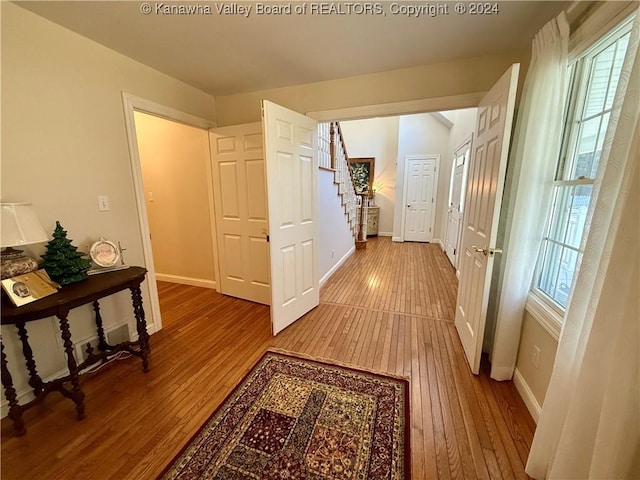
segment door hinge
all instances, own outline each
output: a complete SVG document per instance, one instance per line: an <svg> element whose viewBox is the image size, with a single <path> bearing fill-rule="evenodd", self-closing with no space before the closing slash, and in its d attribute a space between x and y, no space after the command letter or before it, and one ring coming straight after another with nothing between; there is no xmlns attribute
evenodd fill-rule
<svg viewBox="0 0 640 480"><path fill-rule="evenodd" d="M266 242L269 243L270 241L270 236L268 235L266 235Z"/></svg>
<svg viewBox="0 0 640 480"><path fill-rule="evenodd" d="M454 257L456 254L456 250L454 247L453 253Z"/></svg>

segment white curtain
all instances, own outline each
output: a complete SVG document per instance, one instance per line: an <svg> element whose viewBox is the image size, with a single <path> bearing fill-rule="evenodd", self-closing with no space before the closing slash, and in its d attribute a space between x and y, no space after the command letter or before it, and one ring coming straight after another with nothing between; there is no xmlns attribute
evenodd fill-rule
<svg viewBox="0 0 640 480"><path fill-rule="evenodd" d="M638 212L640 204L640 137L638 120L640 109L640 76L638 46L640 31L640 15L638 10L633 28L594 188L594 200L590 209L590 225L583 257L569 303L552 375L526 468L527 473L537 479L640 479L640 267L640 224Z"/></svg>
<svg viewBox="0 0 640 480"><path fill-rule="evenodd" d="M564 13L547 23L533 40L532 58L525 82L508 168L513 169L510 198L505 199L508 210L502 261L503 274L491 360L491 377L498 380L507 380L512 378L515 366L525 305L530 288L535 266L535 262L543 235L552 196L552 183L555 177L556 161L559 155L564 119L565 99L568 77L568 54L569 26Z"/></svg>

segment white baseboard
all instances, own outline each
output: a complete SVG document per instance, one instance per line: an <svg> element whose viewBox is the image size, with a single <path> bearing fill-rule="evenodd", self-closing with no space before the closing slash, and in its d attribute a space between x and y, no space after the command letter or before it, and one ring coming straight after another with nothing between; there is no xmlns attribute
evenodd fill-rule
<svg viewBox="0 0 640 480"><path fill-rule="evenodd" d="M519 370L516 368L513 375L513 381L516 388L526 405L526 406L537 425L541 411L541 407Z"/></svg>
<svg viewBox="0 0 640 480"><path fill-rule="evenodd" d="M338 261L319 281L319 285L322 286L333 274L347 259L349 256L355 252L355 245L353 245L342 258L338 260Z"/></svg>
<svg viewBox="0 0 640 480"><path fill-rule="evenodd" d="M156 280L161 281L182 284L193 286L215 289L216 287L216 281L206 279L202 279L166 274L159 273L155 272Z"/></svg>
<svg viewBox="0 0 640 480"><path fill-rule="evenodd" d="M432 241L432 243L436 243L439 244L439 245L443 251L445 250L444 245L441 239L434 238Z"/></svg>
<svg viewBox="0 0 640 480"><path fill-rule="evenodd" d="M490 357L491 367L491 378L498 381L504 381L513 380L513 378L515 367L497 367Z"/></svg>
<svg viewBox="0 0 640 480"><path fill-rule="evenodd" d="M392 241L395 242L404 242L404 239L401 237L392 236Z"/></svg>
<svg viewBox="0 0 640 480"><path fill-rule="evenodd" d="M378 236L383 237L393 237L393 232L380 232L379 231Z"/></svg>

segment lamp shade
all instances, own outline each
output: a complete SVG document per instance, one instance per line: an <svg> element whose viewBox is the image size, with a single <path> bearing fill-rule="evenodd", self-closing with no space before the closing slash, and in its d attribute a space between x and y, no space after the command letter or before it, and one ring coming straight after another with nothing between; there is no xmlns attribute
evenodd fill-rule
<svg viewBox="0 0 640 480"><path fill-rule="evenodd" d="M32 206L30 203L1 203L1 222L0 226L1 232L1 247L9 247L47 242L49 237L42 227Z"/></svg>

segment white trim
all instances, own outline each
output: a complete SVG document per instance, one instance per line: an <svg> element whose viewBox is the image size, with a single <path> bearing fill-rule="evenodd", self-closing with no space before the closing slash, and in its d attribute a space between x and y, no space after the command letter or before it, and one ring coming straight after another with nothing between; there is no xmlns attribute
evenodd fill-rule
<svg viewBox="0 0 640 480"><path fill-rule="evenodd" d="M404 162L404 176L402 188L403 190L403 194L401 220L401 232L400 241L404 242L405 232L406 210L405 206L407 202L407 192L408 176L409 174L407 166L410 160L435 160L435 167L433 185L433 194L432 212L430 222L430 237L426 242L434 242L435 224L435 220L437 204L437 191L439 176L439 172L440 154L413 154L411 155L405 155Z"/></svg>
<svg viewBox="0 0 640 480"><path fill-rule="evenodd" d="M392 240L393 242L397 242L401 243L405 241L404 240L402 236L392 236Z"/></svg>
<svg viewBox="0 0 640 480"><path fill-rule="evenodd" d="M377 235L380 237L393 237L393 232L379 232Z"/></svg>
<svg viewBox="0 0 640 480"><path fill-rule="evenodd" d="M563 317L533 292L530 292L524 309L558 342L559 338L563 323Z"/></svg>
<svg viewBox="0 0 640 480"><path fill-rule="evenodd" d="M136 111L147 113L156 116L207 130L215 126L213 122L137 96L122 92L122 98L126 130L133 180L143 252L144 264L147 270L148 287L150 296L149 300L150 306L148 325L148 329L153 332L161 330L162 324L151 243L151 236L146 208L141 165L137 140L134 113Z"/></svg>
<svg viewBox="0 0 640 480"><path fill-rule="evenodd" d="M365 106L351 107L339 109L307 112L306 115L319 121L328 121L351 120L369 118L380 116L389 116L402 115L449 110L477 107L486 92L466 94L434 98Z"/></svg>
<svg viewBox="0 0 640 480"><path fill-rule="evenodd" d="M638 9L637 2L617 1L611 1L607 2L601 2L599 7L580 25L576 28L575 32L571 34L569 42L569 62L573 61L589 50L593 44L631 15Z"/></svg>
<svg viewBox="0 0 640 480"><path fill-rule="evenodd" d="M217 219L215 207L214 186L215 184L213 172L213 151L211 139L212 129L208 129L207 134L207 138L208 146L207 151L208 157L206 163L207 184L210 225L214 273L214 279L221 278L218 247L217 230ZM215 280L213 281L207 281L213 283L213 287L208 286L205 288L214 288L217 292L221 293L221 287L219 289Z"/></svg>
<svg viewBox="0 0 640 480"><path fill-rule="evenodd" d="M215 122L154 102L122 91L123 102L125 106L132 106L135 111L143 112L169 120L179 122L188 125L208 130L217 126Z"/></svg>
<svg viewBox="0 0 640 480"><path fill-rule="evenodd" d="M205 279L187 277L169 274L156 273L156 280L161 281L174 283L207 288L216 289L216 281Z"/></svg>
<svg viewBox="0 0 640 480"><path fill-rule="evenodd" d="M320 288L335 272L348 258L351 255L355 252L355 243L339 261L324 275L320 278L319 283Z"/></svg>
<svg viewBox="0 0 640 480"><path fill-rule="evenodd" d="M433 239L432 243L438 243L442 251L446 250L445 249L443 241L440 239Z"/></svg>
<svg viewBox="0 0 640 480"><path fill-rule="evenodd" d="M513 375L513 381L516 388L531 415L536 423L538 423L541 412L541 407L522 375L516 366Z"/></svg>

